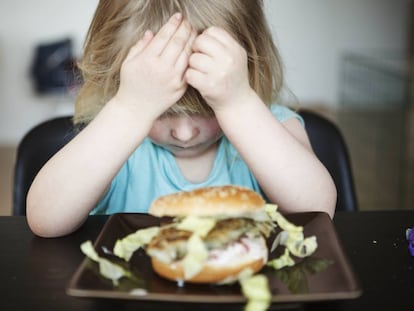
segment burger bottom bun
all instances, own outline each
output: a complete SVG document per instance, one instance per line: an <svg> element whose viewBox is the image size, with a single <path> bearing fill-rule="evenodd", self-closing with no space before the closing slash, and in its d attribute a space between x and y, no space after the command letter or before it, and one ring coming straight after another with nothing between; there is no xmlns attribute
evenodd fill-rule
<svg viewBox="0 0 414 311"><path fill-rule="evenodd" d="M160 276L173 281L178 281L183 280L190 283L219 283L226 280L236 280L241 272L246 269L251 269L253 273L258 272L264 265L267 259L263 258L256 259L249 261L245 261L239 264L221 266L217 265L211 265L207 262L199 273L190 279L184 279L184 272L183 265L179 262L171 264L164 263L158 260L154 257L151 258L153 268L156 272Z"/></svg>

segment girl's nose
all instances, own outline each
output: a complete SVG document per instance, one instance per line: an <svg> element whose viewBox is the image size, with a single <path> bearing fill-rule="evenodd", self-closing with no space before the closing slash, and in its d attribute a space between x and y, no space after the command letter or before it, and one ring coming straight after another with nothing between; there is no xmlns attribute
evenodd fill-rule
<svg viewBox="0 0 414 311"><path fill-rule="evenodd" d="M197 137L199 133L199 129L189 117L181 117L176 119L171 129L171 136L175 139L181 142L188 142Z"/></svg>

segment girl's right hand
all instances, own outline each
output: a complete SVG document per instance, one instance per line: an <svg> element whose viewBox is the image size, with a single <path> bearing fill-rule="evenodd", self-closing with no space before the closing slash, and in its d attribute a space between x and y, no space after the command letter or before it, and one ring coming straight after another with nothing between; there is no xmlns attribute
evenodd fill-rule
<svg viewBox="0 0 414 311"><path fill-rule="evenodd" d="M184 78L184 73L187 68L192 44L196 36L195 32L187 21L183 19L181 13L176 13L162 27L156 35L149 31L145 32L144 36L131 48L121 67L120 76L120 85L114 99L123 105L125 105L134 113L140 114L145 113L154 120L179 100L183 95L187 88L187 84Z"/></svg>

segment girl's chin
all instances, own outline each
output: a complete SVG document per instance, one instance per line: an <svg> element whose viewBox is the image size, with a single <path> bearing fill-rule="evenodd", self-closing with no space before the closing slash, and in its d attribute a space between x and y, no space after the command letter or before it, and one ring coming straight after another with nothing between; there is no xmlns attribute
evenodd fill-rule
<svg viewBox="0 0 414 311"><path fill-rule="evenodd" d="M188 149L179 149L173 148L175 149L166 148L176 157L182 157L180 158L189 157L196 157L203 154L206 150L207 149L186 148Z"/></svg>
<svg viewBox="0 0 414 311"><path fill-rule="evenodd" d="M216 148L216 144L206 145L202 144L196 146L185 148L180 147L176 146L165 146L164 148L171 152L175 157L187 158L200 156L211 150L215 149Z"/></svg>

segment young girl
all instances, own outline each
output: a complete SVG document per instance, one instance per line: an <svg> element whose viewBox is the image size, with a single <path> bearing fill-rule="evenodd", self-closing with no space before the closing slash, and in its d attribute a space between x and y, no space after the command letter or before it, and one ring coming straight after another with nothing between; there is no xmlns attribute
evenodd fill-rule
<svg viewBox="0 0 414 311"><path fill-rule="evenodd" d="M213 185L238 184L258 191L270 201L277 203L283 212L323 211L333 217L336 199L336 189L328 172L314 155L300 117L288 108L274 104L283 83L281 64L265 19L262 0L100 0L88 33L81 67L85 82L78 96L74 121L84 129L45 165L35 179L28 194L27 207L28 223L35 234L46 237L65 235L77 229L90 214L110 214L118 212L146 212L154 198L168 193Z"/></svg>

